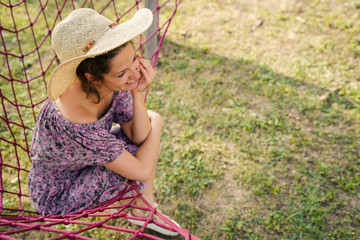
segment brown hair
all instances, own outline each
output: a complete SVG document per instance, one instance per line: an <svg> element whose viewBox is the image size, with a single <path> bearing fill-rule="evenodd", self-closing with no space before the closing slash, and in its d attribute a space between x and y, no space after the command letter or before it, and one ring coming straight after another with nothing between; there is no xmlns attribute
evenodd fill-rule
<svg viewBox="0 0 360 240"><path fill-rule="evenodd" d="M86 94L87 99L93 95L98 99L94 103L98 104L100 101L100 95L96 88L96 86L92 81L100 81L102 84L104 80L103 75L110 71L110 60L116 56L129 42L128 42L106 53L92 58L88 58L82 61L76 69L76 73L80 80L82 89ZM90 81L85 77L85 73L88 73L94 76L94 80Z"/></svg>

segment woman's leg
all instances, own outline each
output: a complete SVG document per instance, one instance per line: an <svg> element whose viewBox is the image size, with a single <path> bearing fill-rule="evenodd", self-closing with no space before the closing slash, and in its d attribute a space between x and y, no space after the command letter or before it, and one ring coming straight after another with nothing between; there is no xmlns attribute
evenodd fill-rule
<svg viewBox="0 0 360 240"><path fill-rule="evenodd" d="M146 200L152 207L157 207L155 202L154 199L154 182L156 173L156 169L155 167L153 171L151 174L150 178L145 182L146 186L141 192L142 195ZM143 207L147 207L146 206L139 197L136 202L136 205Z"/></svg>
<svg viewBox="0 0 360 240"><path fill-rule="evenodd" d="M151 174L149 179L145 182L146 186L141 192L142 195L151 206L157 208L158 206L154 199L154 182L156 175L156 168L159 160L159 156L161 151L161 147L160 145L159 154L157 160L157 162ZM140 198L138 198L136 202L136 205L143 207L146 207L146 205L144 204Z"/></svg>
<svg viewBox="0 0 360 240"><path fill-rule="evenodd" d="M156 169L155 167L153 171L151 174L150 178L145 182L143 182L147 185L145 187L141 192L141 193L143 197L152 207L157 208L157 205L155 201L154 200L154 181L156 173ZM134 203L134 205L141 207L147 208L146 204L143 202L141 198L137 198ZM134 215L139 216L145 216L143 217L147 216L141 213L144 211L135 210L137 209L133 208L132 211ZM127 199L125 200L121 200L118 202L122 205L127 203L131 201L131 199ZM112 204L115 206L118 204Z"/></svg>
<svg viewBox="0 0 360 240"><path fill-rule="evenodd" d="M142 195L145 199L152 207L157 208L159 208L154 200L154 182L156 174L156 167L155 167L152 173L150 178L145 182L146 186L141 192ZM132 214L138 217L147 217L149 214L149 212L142 211L138 209L132 207L131 212ZM156 229L152 228L149 229L151 229L167 235L175 236L178 233L173 234L175 233L171 231L170 230L171 234L169 234L169 230L165 229L168 233L164 233L164 228L163 230L160 226L161 231L159 231L159 227L156 227ZM144 203L139 197L136 201L135 205L147 208L147 207ZM162 224L167 225L168 225L165 221L159 218L159 217L155 215L154 214L153 219ZM163 214L163 216L167 217L168 219L176 225L178 226L180 225L167 216ZM134 223L141 226L144 224L142 223ZM154 224L149 224L152 225Z"/></svg>

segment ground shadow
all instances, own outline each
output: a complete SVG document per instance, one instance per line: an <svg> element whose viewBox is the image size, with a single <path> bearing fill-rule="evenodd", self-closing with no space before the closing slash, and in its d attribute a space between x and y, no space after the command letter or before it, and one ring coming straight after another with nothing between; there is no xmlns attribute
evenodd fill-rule
<svg viewBox="0 0 360 240"><path fill-rule="evenodd" d="M301 194L294 188L304 187L303 191L310 189L319 189L319 199L322 193L319 186L332 192L340 192L350 201L356 199L354 193L359 187L353 186L353 191L348 191L340 181L356 181L349 175L356 174L359 138L358 131L354 130L359 121L346 110L356 110L355 106L343 97L306 81L285 76L277 73L266 67L241 58L233 59L217 55L207 51L195 49L167 40L162 49L157 66L159 79L150 90L150 97L148 105L165 114L165 139L172 142L163 149L165 164L160 163L160 170L165 177L159 180L159 189L162 184L175 186L172 191L176 200L162 201L173 206L165 208L193 233L205 239L240 239L250 229L254 236L262 237L279 236L301 236L298 234L322 234L305 228L306 224L312 226L316 223L306 220L301 224L291 221L287 229L279 230L274 222L270 227L264 223L274 211L274 206L283 206L284 215L291 216ZM324 206L326 213L318 217L325 221L332 217L350 219L355 216L349 208L343 211L329 207L337 201L330 200ZM172 179L178 170L171 157L183 161L199 157L207 163L200 167L183 164L180 168L183 177ZM189 193L194 185L192 181L201 182L198 193L193 196ZM187 154L171 154L167 157L170 148L183 149ZM343 180L329 182L339 173L347 175ZM333 230L337 227L330 221L320 226ZM305 202L298 210L305 215L309 202ZM220 174L210 176L213 171L223 168ZM246 216L259 221L255 223L247 222ZM249 215L248 210L255 209L260 213ZM244 226L237 229L235 225L240 222ZM208 171L199 178L199 171ZM345 227L355 228L354 222ZM294 196L289 197L288 192L296 192ZM319 100L325 93L327 98ZM339 108L331 107L335 102ZM184 176L191 176L188 182ZM285 220L278 225L286 225ZM318 161L325 165L319 167Z"/></svg>

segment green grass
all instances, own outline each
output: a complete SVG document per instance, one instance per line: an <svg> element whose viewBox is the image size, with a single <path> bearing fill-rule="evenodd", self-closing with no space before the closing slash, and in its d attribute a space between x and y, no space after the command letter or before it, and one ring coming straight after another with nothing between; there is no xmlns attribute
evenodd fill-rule
<svg viewBox="0 0 360 240"><path fill-rule="evenodd" d="M189 218L187 226L203 239L356 239L360 232L359 167L360 162L359 135L360 117L359 70L360 26L358 1L318 1L299 3L292 1L280 1L279 8L263 3L252 4L252 1L225 1L196 1L191 3L183 3L173 24L158 67L160 79L153 89L153 94L149 106L157 108L166 119L165 139L170 151L178 149L192 153L192 146L196 145L206 166L215 171L209 185L205 185L200 197L195 195L191 198L175 190L166 195L172 199L175 195L178 202L172 209L184 209L183 201L196 222L195 226ZM161 173L176 174L176 169L160 164L160 175L157 181L159 192L168 180L168 175ZM186 170L187 158L172 157L173 161L180 161ZM251 31L258 18L264 20L262 25ZM184 136L192 136L184 143ZM200 175L195 171L190 177ZM184 221L189 214L184 213ZM205 179L198 177L200 183Z"/></svg>
<svg viewBox="0 0 360 240"><path fill-rule="evenodd" d="M360 0L275 1L237 1L233 0L217 1L194 0L182 2L170 28L157 65L157 78L150 89L147 106L162 115L165 122L162 139L162 153L160 157L156 182L156 198L164 212L171 216L192 233L203 239L357 239L360 234L360 70ZM111 232L99 231L100 235L106 239L114 237Z"/></svg>
<svg viewBox="0 0 360 240"><path fill-rule="evenodd" d="M189 227L205 239L239 239L246 238L265 239L292 238L297 239L356 238L359 224L358 192L359 188L359 130L355 127L359 122L357 109L337 95L331 96L324 102L319 101L318 87L308 83L276 73L268 68L245 60L232 60L172 42L167 42L168 52L160 62L161 74L172 76L173 82L158 83L153 91L170 94L170 98L155 95L150 98L150 106L154 101L166 120L166 127L171 137L167 139L164 151L185 151L184 157L180 159L171 154L171 159L175 164L160 163L160 172L165 171L169 174L177 176L177 167L180 163L184 169L183 178L197 178L200 184L207 178L199 176L199 171L187 172L187 161L194 151L200 153L205 166L214 171L214 176L199 199L195 194L189 204L193 218L200 219L195 227L189 218ZM203 206L197 203L213 197L208 195L230 173L235 182L223 195L219 194L217 205ZM250 192L245 199L234 198L217 216L222 223L219 227L211 217L221 206L226 194L231 195L235 188ZM164 203L176 196L179 203L175 209L183 207L182 202L188 201L188 196L180 192L175 186L173 191L167 194ZM163 173L157 180L159 192L173 178ZM190 185L183 185L183 179L178 183L184 192ZM297 90L304 85L311 90L305 92ZM244 207L237 205L243 201L250 201ZM173 61L168 61L172 56L176 56ZM226 79L220 78L222 74ZM211 233L207 233L211 227Z"/></svg>

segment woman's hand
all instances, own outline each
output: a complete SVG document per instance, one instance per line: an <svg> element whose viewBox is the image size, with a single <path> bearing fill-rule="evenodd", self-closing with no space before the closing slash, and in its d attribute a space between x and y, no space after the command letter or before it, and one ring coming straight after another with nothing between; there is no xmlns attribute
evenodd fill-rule
<svg viewBox="0 0 360 240"><path fill-rule="evenodd" d="M142 92L146 89L148 88L148 87L152 82L156 75L155 71L152 66L150 61L145 59L143 59L138 56L137 59L139 62L140 71L141 77L140 75L139 83L136 89L134 89L135 91Z"/></svg>

